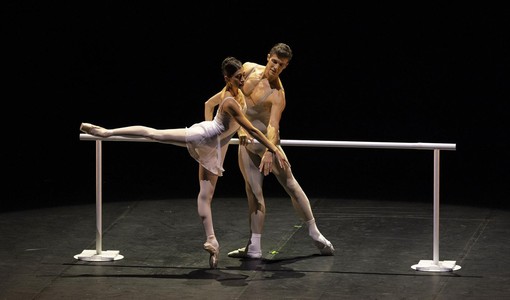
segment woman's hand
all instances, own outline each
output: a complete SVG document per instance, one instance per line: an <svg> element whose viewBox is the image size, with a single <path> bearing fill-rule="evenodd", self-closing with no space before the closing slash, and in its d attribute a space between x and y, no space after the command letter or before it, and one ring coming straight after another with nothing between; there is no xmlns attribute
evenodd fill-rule
<svg viewBox="0 0 510 300"><path fill-rule="evenodd" d="M277 151L275 154L276 158L277 157L280 167L285 170L285 169L290 167L290 163L288 161L286 157L280 150L281 149L277 149Z"/></svg>
<svg viewBox="0 0 510 300"><path fill-rule="evenodd" d="M248 144L253 143L254 138L248 135L239 135L239 145L242 146L247 146Z"/></svg>

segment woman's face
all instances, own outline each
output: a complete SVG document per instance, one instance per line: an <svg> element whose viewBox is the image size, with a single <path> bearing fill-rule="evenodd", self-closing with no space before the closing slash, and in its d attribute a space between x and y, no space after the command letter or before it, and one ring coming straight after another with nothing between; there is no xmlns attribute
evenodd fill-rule
<svg viewBox="0 0 510 300"><path fill-rule="evenodd" d="M245 75L244 68L240 68L230 79L230 81L234 87L240 88L244 85L245 81Z"/></svg>

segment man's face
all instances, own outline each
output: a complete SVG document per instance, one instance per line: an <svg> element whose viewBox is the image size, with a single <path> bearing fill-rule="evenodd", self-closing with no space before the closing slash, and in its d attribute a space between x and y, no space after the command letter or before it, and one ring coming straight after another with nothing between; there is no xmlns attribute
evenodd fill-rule
<svg viewBox="0 0 510 300"><path fill-rule="evenodd" d="M270 78L274 77L278 77L282 71L286 68L289 62L290 61L286 58L281 58L279 57L275 54L272 55L268 54L268 61L266 67L266 76Z"/></svg>

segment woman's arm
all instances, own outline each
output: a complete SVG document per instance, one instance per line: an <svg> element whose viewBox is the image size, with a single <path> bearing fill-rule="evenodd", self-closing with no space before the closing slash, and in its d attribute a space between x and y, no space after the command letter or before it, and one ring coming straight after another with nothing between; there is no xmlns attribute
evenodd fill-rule
<svg viewBox="0 0 510 300"><path fill-rule="evenodd" d="M236 121L246 132L265 146L273 153L277 156L280 166L284 168L289 165L288 161L281 151L258 129L247 119L239 107L239 106L233 98L227 98L223 103L223 111L230 114Z"/></svg>
<svg viewBox="0 0 510 300"><path fill-rule="evenodd" d="M213 120L214 110L215 107L220 104L221 100L221 95L223 91L220 91L207 100L204 104L204 116L207 121Z"/></svg>

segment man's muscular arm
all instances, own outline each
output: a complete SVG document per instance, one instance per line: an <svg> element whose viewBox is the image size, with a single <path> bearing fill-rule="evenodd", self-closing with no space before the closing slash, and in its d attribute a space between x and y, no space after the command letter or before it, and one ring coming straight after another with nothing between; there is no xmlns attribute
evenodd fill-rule
<svg viewBox="0 0 510 300"><path fill-rule="evenodd" d="M283 111L285 108L286 103L284 90L282 89L278 90L276 95L272 96L272 103L269 123L267 129L267 137L273 144L278 145L280 144L279 125ZM272 165L273 155L267 149L262 158L260 167L263 171L264 175L268 175L272 169Z"/></svg>
<svg viewBox="0 0 510 300"><path fill-rule="evenodd" d="M279 77L276 84L277 91L275 96L271 98L271 109L269 122L267 130L267 135L270 140L276 145L280 145L279 127L280 121L284 110L286 105L285 91L284 90L281 82Z"/></svg>

